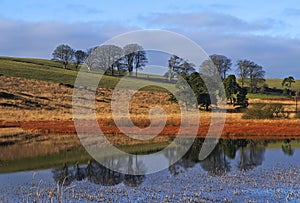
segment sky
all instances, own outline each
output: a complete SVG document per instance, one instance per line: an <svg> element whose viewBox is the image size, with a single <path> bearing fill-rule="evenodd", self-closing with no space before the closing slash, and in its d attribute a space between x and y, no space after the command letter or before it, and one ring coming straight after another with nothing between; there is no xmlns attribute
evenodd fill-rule
<svg viewBox="0 0 300 203"><path fill-rule="evenodd" d="M249 59L262 66L266 72L266 78L283 78L291 75L300 80L300 3L296 0L277 1L269 0L261 1L257 0L245 1L229 0L225 1L211 0L202 1L198 0L160 0L142 1L130 0L126 1L116 0L107 1L103 0L74 0L70 1L30 0L23 1L15 0L0 0L0 55L22 57L43 58L50 59L53 51L59 44L69 44L72 48L85 50L98 45L115 36L126 32L143 29L160 29L172 31L190 38L203 48L208 55L215 54L225 55L233 61L232 73L234 74L236 61L240 59Z"/></svg>

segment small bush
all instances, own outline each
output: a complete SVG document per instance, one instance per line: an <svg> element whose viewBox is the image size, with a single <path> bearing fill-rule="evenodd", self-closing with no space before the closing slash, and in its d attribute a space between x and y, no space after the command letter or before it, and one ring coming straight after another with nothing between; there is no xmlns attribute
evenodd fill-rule
<svg viewBox="0 0 300 203"><path fill-rule="evenodd" d="M284 110L284 108L283 104L256 104L251 108L245 111L245 112L242 116L243 119L274 119L287 118L289 117L289 113Z"/></svg>
<svg viewBox="0 0 300 203"><path fill-rule="evenodd" d="M296 119L300 119L300 112L297 112L294 117Z"/></svg>

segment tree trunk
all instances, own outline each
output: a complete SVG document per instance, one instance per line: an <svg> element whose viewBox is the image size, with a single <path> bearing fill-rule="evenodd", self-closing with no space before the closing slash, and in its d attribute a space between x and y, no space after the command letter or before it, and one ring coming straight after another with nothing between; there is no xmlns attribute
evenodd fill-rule
<svg viewBox="0 0 300 203"><path fill-rule="evenodd" d="M136 76L137 78L137 74L139 66L139 60L136 64L135 68L136 70Z"/></svg>
<svg viewBox="0 0 300 203"><path fill-rule="evenodd" d="M136 69L136 78L137 76L137 67Z"/></svg>
<svg viewBox="0 0 300 203"><path fill-rule="evenodd" d="M111 68L111 75L114 76L114 69L112 65Z"/></svg>
<svg viewBox="0 0 300 203"><path fill-rule="evenodd" d="M187 98L185 102L186 111L188 111L188 105Z"/></svg>
<svg viewBox="0 0 300 203"><path fill-rule="evenodd" d="M171 82L171 78L172 74L171 70L169 70L168 75L168 81Z"/></svg>
<svg viewBox="0 0 300 203"><path fill-rule="evenodd" d="M209 110L209 106L207 102L205 105L206 112L207 111Z"/></svg>

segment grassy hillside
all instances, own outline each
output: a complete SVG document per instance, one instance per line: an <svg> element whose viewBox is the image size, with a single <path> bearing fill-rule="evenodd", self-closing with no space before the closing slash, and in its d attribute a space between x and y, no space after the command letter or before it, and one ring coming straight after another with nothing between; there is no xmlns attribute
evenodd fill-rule
<svg viewBox="0 0 300 203"><path fill-rule="evenodd" d="M57 83L66 83L73 84L75 80L77 72L73 70L65 70L61 68L61 64L53 61L48 60L36 59L22 59L18 58L0 57L0 74L16 77L21 77L31 79L35 79L39 80L52 82Z"/></svg>
<svg viewBox="0 0 300 203"><path fill-rule="evenodd" d="M268 84L269 88L274 88L274 87L278 89L282 89L282 85L281 84L283 80L283 78L281 79L276 78L272 79L266 79L266 84ZM292 88L295 90L298 90L299 92L300 88L300 80L296 80L295 83L292 84Z"/></svg>
<svg viewBox="0 0 300 203"><path fill-rule="evenodd" d="M272 88L283 89L282 84L282 82L284 78L266 78L265 80L265 84L267 84L269 88ZM300 91L300 80L295 80L295 83L292 84L292 89ZM239 79L238 78L238 82L241 83L241 80ZM246 84L250 83L248 82L250 81L246 80Z"/></svg>
<svg viewBox="0 0 300 203"><path fill-rule="evenodd" d="M9 76L40 80L45 81L56 83L60 83L69 84L73 85L77 76L77 71L74 67L74 64L70 64L70 69L67 70L62 68L62 64L54 61L42 59L23 58L7 57L0 57L0 74ZM162 89L156 86L162 86L173 87L168 82L167 84L162 76L142 74L138 74L138 79L130 78L126 78L126 83L128 87L137 85L137 83L145 85L150 83L152 86L144 89L146 90L155 91L162 91ZM121 77L104 76L99 84L99 87L107 88L112 89L119 81ZM281 83L283 79L266 79L266 83L270 88L274 87L278 89L282 89ZM249 98L270 98L278 97L278 95L274 95L248 94ZM98 77L98 75L89 73L84 73L87 79L87 83L92 78ZM296 81L293 85L293 89L300 90L300 80L296 80Z"/></svg>
<svg viewBox="0 0 300 203"><path fill-rule="evenodd" d="M76 79L78 73L71 64L71 69L63 69L61 64L57 62L49 60L41 59L18 58L8 57L0 57L0 73L7 76L20 77L24 78L40 80L45 81L56 83L60 83L69 84L73 85ZM151 84L152 86L144 89L151 91L164 91L156 86L164 86L171 87L172 85L165 83L163 77L159 76L139 74L137 79L133 78L127 78L126 83L128 87L133 86L137 86L137 83L141 85L146 85ZM99 84L99 87L107 88L112 89L117 85L121 77L103 76ZM95 78L99 77L99 75L85 72L87 73L83 74L87 82L91 80L91 78Z"/></svg>

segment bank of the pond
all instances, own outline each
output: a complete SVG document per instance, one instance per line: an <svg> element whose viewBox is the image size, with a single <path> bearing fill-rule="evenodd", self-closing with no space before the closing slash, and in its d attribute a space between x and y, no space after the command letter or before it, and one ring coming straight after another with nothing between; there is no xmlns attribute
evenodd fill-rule
<svg viewBox="0 0 300 203"><path fill-rule="evenodd" d="M300 119L289 120L288 118L284 120L228 120L224 123L217 123L211 126L211 124L209 120L200 121L197 136L199 138L205 138L209 129L215 130L216 129L221 129L222 133L221 138L226 139L226 138L237 139L277 139L296 138L300 138ZM19 122L0 122L0 130L4 131L9 128L21 129L28 133L41 133L45 134L50 133L64 133L75 134L76 132L75 126L73 121L21 121ZM103 119L98 122L101 129L105 134L122 135L121 131L114 123L111 119ZM167 123L159 135L164 136L172 137L176 136L180 127L180 119L173 119L172 122ZM149 120L144 120L140 119L134 123L142 129L150 125ZM187 137L190 137L189 134L191 127L182 126L183 132L186 132ZM151 135L155 126L147 132L147 128L143 132L144 134ZM122 126L127 132L131 132L131 127L127 126ZM89 121L84 121L84 126L88 126L93 122ZM86 131L84 132L93 132L93 129L85 127ZM138 134L138 131L132 131L133 134ZM157 128L161 128L158 125Z"/></svg>

